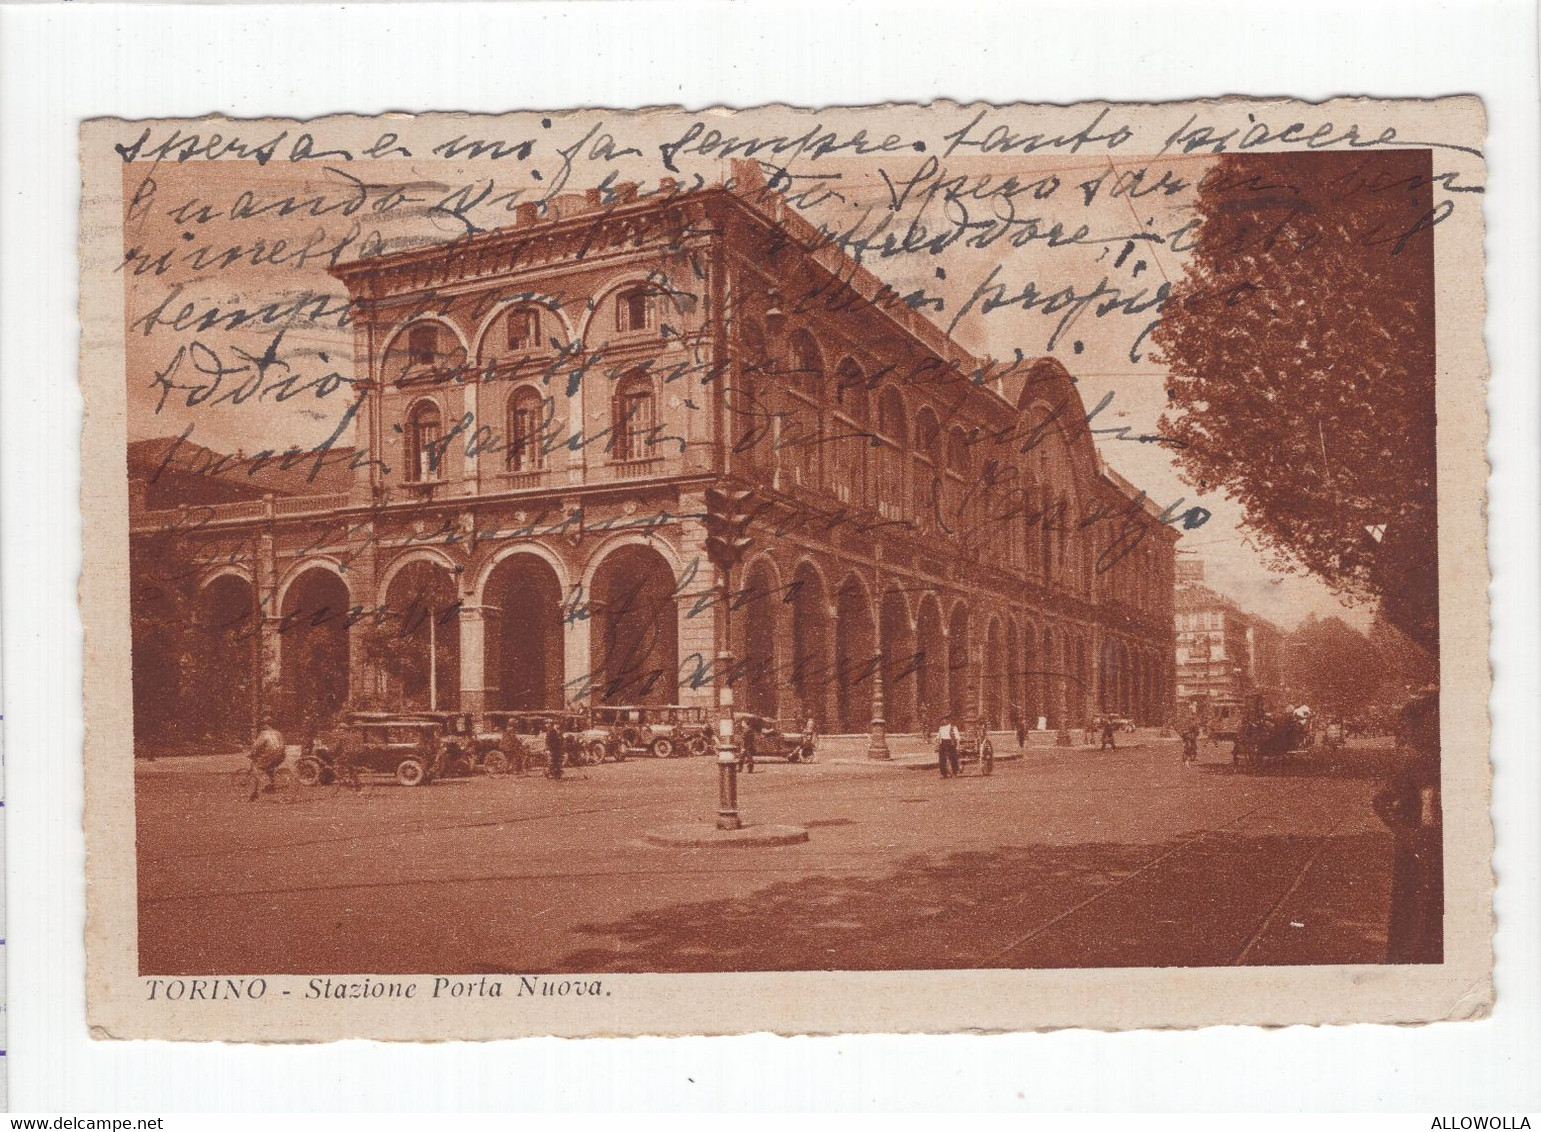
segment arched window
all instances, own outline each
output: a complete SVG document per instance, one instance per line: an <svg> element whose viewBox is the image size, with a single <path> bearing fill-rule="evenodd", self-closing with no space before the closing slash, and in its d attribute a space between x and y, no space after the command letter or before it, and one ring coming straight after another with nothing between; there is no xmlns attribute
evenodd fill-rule
<svg viewBox="0 0 1541 1132"><path fill-rule="evenodd" d="M656 326L656 297L652 288L646 285L637 285L621 291L616 297L616 331L621 332L632 332L646 330Z"/></svg>
<svg viewBox="0 0 1541 1132"><path fill-rule="evenodd" d="M868 470L870 439L867 435L869 414L865 375L854 360L846 358L836 370L835 399L840 418L831 431L832 451L835 465L831 479L835 494L843 502L864 507L870 503Z"/></svg>
<svg viewBox="0 0 1541 1132"><path fill-rule="evenodd" d="M791 338L789 387L800 393L807 403L794 406L795 428L795 477L802 486L811 488L819 485L821 456L825 434L822 402L824 375L822 356L812 338L806 331L799 331Z"/></svg>
<svg viewBox="0 0 1541 1132"><path fill-rule="evenodd" d="M936 484L941 472L939 464L940 424L934 412L928 407L922 409L916 419L916 472L914 478L914 507L917 520L929 529L935 525L935 500Z"/></svg>
<svg viewBox="0 0 1541 1132"><path fill-rule="evenodd" d="M798 331L791 339L791 384L806 396L817 399L822 397L824 389L824 365L821 354L811 335L806 331Z"/></svg>
<svg viewBox="0 0 1541 1132"><path fill-rule="evenodd" d="M955 425L949 432L946 445L946 484L944 494L944 521L956 531L966 535L972 533L967 531L966 502L969 497L971 453L967 436L961 427Z"/></svg>
<svg viewBox="0 0 1541 1132"><path fill-rule="evenodd" d="M837 370L835 392L836 402L840 409L859 424L865 427L869 422L870 406L867 378L860 366L852 358L843 360Z"/></svg>
<svg viewBox="0 0 1541 1132"><path fill-rule="evenodd" d="M540 308L533 306L519 306L509 311L506 317L506 345L509 350L531 350L538 349L542 343Z"/></svg>
<svg viewBox="0 0 1541 1132"><path fill-rule="evenodd" d="M410 327L407 332L408 354L408 366L433 366L438 353L438 326L431 322Z"/></svg>
<svg viewBox="0 0 1541 1132"><path fill-rule="evenodd" d="M907 492L905 470L909 440L908 429L902 398L896 389L888 385L880 394L878 406L878 433L883 440L877 488L880 510L888 519L909 518L909 497Z"/></svg>
<svg viewBox="0 0 1541 1132"><path fill-rule="evenodd" d="M646 374L634 372L619 380L612 401L611 440L613 459L618 462L644 460L656 455L651 446L652 434L656 423L654 394L652 381Z"/></svg>
<svg viewBox="0 0 1541 1132"><path fill-rule="evenodd" d="M542 467L545 461L544 446L544 400L534 386L524 385L517 389L510 398L508 404L507 433L508 440L507 465L510 471L534 471Z"/></svg>
<svg viewBox="0 0 1541 1132"><path fill-rule="evenodd" d="M441 412L432 400L425 400L418 403L411 411L408 422L407 478L415 482L427 482L442 479L442 463L443 451L440 443L443 433Z"/></svg>

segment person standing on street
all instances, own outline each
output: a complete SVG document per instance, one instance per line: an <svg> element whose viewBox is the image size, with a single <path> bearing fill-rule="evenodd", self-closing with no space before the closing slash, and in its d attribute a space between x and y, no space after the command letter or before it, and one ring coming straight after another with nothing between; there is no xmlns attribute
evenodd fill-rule
<svg viewBox="0 0 1541 1132"><path fill-rule="evenodd" d="M757 741L758 725L753 721L745 721L742 732L739 759L739 769L744 772L752 774L755 769L755 756L757 752Z"/></svg>
<svg viewBox="0 0 1541 1132"><path fill-rule="evenodd" d="M557 721L553 719L548 725L545 735L545 740L549 762L549 775L554 779L561 779L563 775L564 747L564 737Z"/></svg>
<svg viewBox="0 0 1541 1132"><path fill-rule="evenodd" d="M1025 750L1028 729L1025 718L1019 715L1016 722L1016 735L1019 753L1024 752Z"/></svg>
<svg viewBox="0 0 1541 1132"><path fill-rule="evenodd" d="M1439 698L1433 688L1414 698L1401 712L1397 732L1398 769L1371 803L1375 813L1393 834L1394 842L1386 961L1391 964L1443 962L1444 883L1442 863L1442 808L1440 794Z"/></svg>
<svg viewBox="0 0 1541 1132"><path fill-rule="evenodd" d="M1111 717L1103 717L1101 729L1101 742L1098 750L1116 750L1115 730Z"/></svg>
<svg viewBox="0 0 1541 1132"><path fill-rule="evenodd" d="M944 716L936 735L940 775L944 778L958 776L960 769L958 747L960 736L957 727L953 725L949 717Z"/></svg>
<svg viewBox="0 0 1541 1132"><path fill-rule="evenodd" d="M1196 763L1198 756L1198 749L1199 733L1197 728L1190 725L1181 732L1181 737L1183 749L1183 761L1186 766Z"/></svg>
<svg viewBox="0 0 1541 1132"><path fill-rule="evenodd" d="M275 789L275 770L285 761L286 753L283 737L273 724L271 717L264 716L257 736L250 751L249 758L254 772L251 779L252 784L248 802L255 802L260 792L272 793Z"/></svg>

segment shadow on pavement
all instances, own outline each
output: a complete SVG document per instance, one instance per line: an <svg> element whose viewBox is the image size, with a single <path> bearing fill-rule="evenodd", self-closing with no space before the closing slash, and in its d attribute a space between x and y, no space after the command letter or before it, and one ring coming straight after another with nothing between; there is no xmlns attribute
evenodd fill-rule
<svg viewBox="0 0 1541 1132"><path fill-rule="evenodd" d="M1084 844L910 858L886 877L821 875L783 882L740 896L646 910L617 921L574 925L572 934L595 941L564 956L553 970L663 972L1229 965L1234 962L1311 964L1383 961L1389 880L1389 839L1362 835L1334 838L1211 833L1154 845Z"/></svg>
<svg viewBox="0 0 1541 1132"><path fill-rule="evenodd" d="M1393 748L1381 747L1365 749L1347 748L1331 753L1320 750L1269 759L1249 758L1233 764L1228 758L1223 762L1200 762L1197 767L1201 772L1218 775L1246 775L1254 777L1287 778L1291 777L1354 780L1388 779L1394 771L1398 756Z"/></svg>

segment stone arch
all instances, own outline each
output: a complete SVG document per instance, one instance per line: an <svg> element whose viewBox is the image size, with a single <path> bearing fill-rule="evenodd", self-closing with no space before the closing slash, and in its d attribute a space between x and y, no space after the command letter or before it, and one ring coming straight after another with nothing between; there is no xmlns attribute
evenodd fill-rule
<svg viewBox="0 0 1541 1132"><path fill-rule="evenodd" d="M349 695L351 605L346 578L333 564L312 560L289 574L279 604L279 635L280 702L269 705L285 728L295 730L303 739L334 723L345 709Z"/></svg>
<svg viewBox="0 0 1541 1132"><path fill-rule="evenodd" d="M633 546L649 549L660 555L677 581L682 565L678 554L669 542L650 534L633 531L622 531L611 536L593 548L587 557L581 579L583 592L589 594L593 592L595 578L604 559L620 547Z"/></svg>
<svg viewBox="0 0 1541 1132"><path fill-rule="evenodd" d="M465 334L455 321L442 314L427 312L418 314L392 328L382 343L379 353L382 361L390 357L412 328L428 324L433 324L445 328L453 335L463 360L471 356L470 344Z"/></svg>
<svg viewBox="0 0 1541 1132"><path fill-rule="evenodd" d="M459 705L461 572L457 564L435 548L421 548L398 556L385 571L379 590L382 597L382 614L372 644L373 659L384 677L389 708L412 710L451 710Z"/></svg>
<svg viewBox="0 0 1541 1132"><path fill-rule="evenodd" d="M915 727L921 659L915 635L916 628L905 593L897 589L888 589L882 595L879 614L879 644L884 682L884 718L890 732L908 732Z"/></svg>
<svg viewBox="0 0 1541 1132"><path fill-rule="evenodd" d="M261 617L256 588L247 570L227 565L208 574L198 589L192 615L198 634L198 654L191 658L197 674L197 694L181 698L181 712L187 721L216 743L241 745L249 741L257 725L259 683L258 679Z"/></svg>
<svg viewBox="0 0 1541 1132"><path fill-rule="evenodd" d="M983 668L983 685L984 715L990 728L997 731L1005 726L1007 703L1007 667L1004 632L1000 617L991 617L987 626Z"/></svg>
<svg viewBox="0 0 1541 1132"><path fill-rule="evenodd" d="M1025 702L1022 685L1023 675L1020 628L1015 616L1007 616L1005 632L1006 698L1008 719L1013 726L1025 718Z"/></svg>
<svg viewBox="0 0 1541 1132"><path fill-rule="evenodd" d="M475 572L468 592L479 605L490 601L487 588L489 580L499 564L511 556L521 554L536 557L550 567L565 594L570 590L571 581L566 562L560 554L542 540L519 540L501 546L483 562Z"/></svg>
<svg viewBox="0 0 1541 1132"><path fill-rule="evenodd" d="M960 598L954 602L949 616L947 636L947 663L948 711L955 724L971 716L975 710L978 691L973 682L970 630L970 612L967 602Z"/></svg>
<svg viewBox="0 0 1541 1132"><path fill-rule="evenodd" d="M484 633L484 671L488 684L488 701L507 710L560 709L564 704L565 675L564 666L565 587L560 573L548 558L527 547L517 545L495 559L483 573L476 588L486 623Z"/></svg>
<svg viewBox="0 0 1541 1132"><path fill-rule="evenodd" d="M678 699L679 660L676 576L673 563L655 540L621 539L593 557L586 590L591 605L590 672L594 702L604 704L671 704Z"/></svg>
<svg viewBox="0 0 1541 1132"><path fill-rule="evenodd" d="M917 727L923 731L933 731L943 714L948 710L946 630L942 618L940 601L933 590L924 594L919 601L916 614L917 690Z"/></svg>
<svg viewBox="0 0 1541 1132"><path fill-rule="evenodd" d="M812 716L822 731L833 725L836 712L833 683L833 637L827 593L822 572L809 559L802 559L794 569L791 591L792 619L790 683L797 702L796 714Z"/></svg>
<svg viewBox="0 0 1541 1132"><path fill-rule="evenodd" d="M877 650L873 603L866 583L854 572L844 578L836 594L834 684L837 726L842 733L853 733L867 730L872 717L872 676Z"/></svg>
<svg viewBox="0 0 1541 1132"><path fill-rule="evenodd" d="M685 313L685 306L679 296L694 297L672 287L667 278L660 278L657 272L629 271L608 282L591 296L573 342L580 342L586 345L596 345L599 340L611 338L616 331L608 330L602 334L595 334L596 320L602 312L611 310L610 300L625 291L643 288L662 299L676 312ZM665 312L661 306L657 311L657 321L662 323Z"/></svg>
<svg viewBox="0 0 1541 1132"><path fill-rule="evenodd" d="M734 656L743 673L743 710L773 719L781 716L781 692L790 644L789 614L778 568L770 554L762 552L746 562L741 572L740 593L731 612L735 629Z"/></svg>
<svg viewBox="0 0 1541 1132"><path fill-rule="evenodd" d="M351 598L351 590L348 573L338 559L329 555L320 555L302 558L291 564L280 576L275 592L276 608L282 611L287 601L289 589L300 576L312 569L322 569L335 575Z"/></svg>
<svg viewBox="0 0 1541 1132"><path fill-rule="evenodd" d="M488 336L492 330L506 314L517 308L538 308L543 312L552 315L561 331L562 345L569 347L574 340L574 326L566 311L552 297L530 294L520 294L501 299L491 307L473 332L470 341L472 353L480 367L490 360L486 350ZM539 349L526 352L537 353L549 350L549 346L543 343Z"/></svg>
<svg viewBox="0 0 1541 1132"><path fill-rule="evenodd" d="M1044 674L1043 685L1043 714L1046 718L1049 729L1057 730L1064 725L1064 690L1063 667L1059 646L1059 633L1047 624L1042 630L1040 663Z"/></svg>
<svg viewBox="0 0 1541 1132"><path fill-rule="evenodd" d="M458 579L463 572L462 566L446 552L436 547L424 546L414 548L401 553L391 560L381 575L378 592L384 595L394 583L401 572L416 562L428 562L448 572Z"/></svg>

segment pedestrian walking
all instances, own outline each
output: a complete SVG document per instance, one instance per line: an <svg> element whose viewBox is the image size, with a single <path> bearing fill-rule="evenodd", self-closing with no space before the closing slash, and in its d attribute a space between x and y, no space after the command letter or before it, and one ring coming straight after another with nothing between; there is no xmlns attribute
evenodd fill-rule
<svg viewBox="0 0 1541 1132"><path fill-rule="evenodd" d="M738 765L740 771L752 774L755 770L755 759L758 741L757 735L758 725L752 721L746 721L742 732Z"/></svg>
<svg viewBox="0 0 1541 1132"><path fill-rule="evenodd" d="M1101 742L1098 750L1116 750L1115 729L1111 718L1105 717L1102 722L1101 731Z"/></svg>
<svg viewBox="0 0 1541 1132"><path fill-rule="evenodd" d="M1015 729L1019 753L1025 752L1028 728L1024 717L1018 716Z"/></svg>
<svg viewBox="0 0 1541 1132"><path fill-rule="evenodd" d="M1197 728L1190 726L1181 732L1183 755L1183 761L1185 765L1190 765L1196 762L1198 757L1198 751L1199 733Z"/></svg>
<svg viewBox="0 0 1541 1132"><path fill-rule="evenodd" d="M561 779L563 775L564 751L564 737L557 721L552 720L548 725L545 735L545 740L549 762L549 775L554 779Z"/></svg>
<svg viewBox="0 0 1541 1132"><path fill-rule="evenodd" d="M957 776L960 772L958 745L960 740L960 734L957 727L945 715L936 735L936 741L940 774L944 778Z"/></svg>

